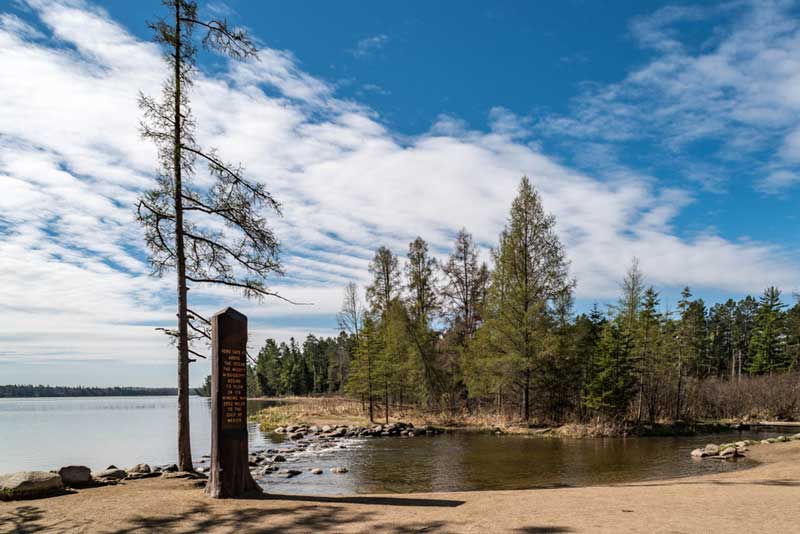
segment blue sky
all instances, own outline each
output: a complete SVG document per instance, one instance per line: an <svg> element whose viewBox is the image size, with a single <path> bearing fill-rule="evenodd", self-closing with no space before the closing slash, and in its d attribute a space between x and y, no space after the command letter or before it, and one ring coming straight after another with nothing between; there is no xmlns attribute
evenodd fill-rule
<svg viewBox="0 0 800 534"><path fill-rule="evenodd" d="M800 12L796 3L521 2L257 2L201 2L203 15L223 16L249 29L261 46L260 60L241 64L203 53L193 99L201 145L218 147L225 158L241 162L284 203L285 218L272 222L282 241L287 277L273 283L284 295L316 305L299 309L279 302L252 303L213 288L194 288L193 305L209 312L232 303L251 319L251 347L256 348L265 338L333 334L343 285L352 279L363 286L372 249L384 243L401 255L416 234L428 239L438 257L446 256L456 229L466 225L487 254L502 226L520 176L527 173L558 220L577 281L578 310L613 300L631 257L638 257L647 278L673 308L683 284L710 302L756 292L773 283L788 295L799 289L796 205L800 151ZM152 328L174 318L171 277L159 280L149 276L139 230L132 221L132 205L139 191L151 185L156 162L153 149L138 138L137 92L158 93L164 67L145 22L161 11L160 1L90 3L76 0L0 2L0 171L0 382L112 385L172 385L175 353ZM209 370L202 362L193 368L192 381L197 384Z"/></svg>

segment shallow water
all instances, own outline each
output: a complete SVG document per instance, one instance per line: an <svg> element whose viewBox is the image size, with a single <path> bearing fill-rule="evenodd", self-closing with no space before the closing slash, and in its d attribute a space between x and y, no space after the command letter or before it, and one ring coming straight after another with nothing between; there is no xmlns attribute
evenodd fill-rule
<svg viewBox="0 0 800 534"><path fill-rule="evenodd" d="M285 467L303 470L303 474L288 480L269 475L257 479L268 491L286 493L394 493L576 486L683 476L751 467L753 462L746 459L735 462L690 459L689 452L697 446L754 437L761 438L779 435L774 431L764 433L736 432L710 436L671 438L627 438L574 440L470 433L454 433L434 437L345 439L339 442L342 447L289 454ZM160 464L176 462L176 399L172 397L97 397L91 398L0 399L0 473L22 470L54 469L66 464L83 464L99 470L112 463L123 468L141 462ZM210 404L207 398L191 397L190 405L193 455L198 462L210 449ZM280 435L264 434L250 424L250 450L292 447ZM249 401L247 410L252 414L266 404L262 401ZM345 466L349 472L340 476L329 473L330 467ZM313 475L307 471L314 466L325 469L324 475Z"/></svg>

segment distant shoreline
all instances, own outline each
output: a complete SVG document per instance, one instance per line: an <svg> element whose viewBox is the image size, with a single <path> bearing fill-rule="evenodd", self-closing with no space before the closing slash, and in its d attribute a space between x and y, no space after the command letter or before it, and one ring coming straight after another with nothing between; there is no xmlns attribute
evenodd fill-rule
<svg viewBox="0 0 800 534"><path fill-rule="evenodd" d="M100 397L147 396L160 396L177 395L177 388L137 387L110 387L58 386L30 385L0 385L0 398L35 398ZM190 394L196 394L193 388Z"/></svg>

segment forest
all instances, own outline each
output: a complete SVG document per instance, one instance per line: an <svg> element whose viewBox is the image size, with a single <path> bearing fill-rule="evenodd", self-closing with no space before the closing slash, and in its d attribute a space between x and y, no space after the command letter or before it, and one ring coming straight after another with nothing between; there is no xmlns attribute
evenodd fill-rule
<svg viewBox="0 0 800 534"><path fill-rule="evenodd" d="M346 286L338 320L342 332L336 337L320 338L310 334L303 342L280 343L268 338L249 369L249 396L272 396L341 393L362 401L371 418L387 406L411 406L426 410L460 413L483 410L529 421L560 423L593 419L651 422L709 418L753 417L796 418L800 409L798 370L800 366L800 303L788 308L778 288L768 287L760 295L708 305L685 287L675 309L666 309L634 258L621 283L617 301L576 315L573 310L574 279L569 278L567 257L555 231L556 220L543 209L541 199L527 178L523 178L506 224L491 255L491 264L478 262L478 248L465 228L458 233L451 253L445 262L436 262L422 237L410 243L404 265L386 246L377 249L369 268L371 278L363 302L356 284Z"/></svg>

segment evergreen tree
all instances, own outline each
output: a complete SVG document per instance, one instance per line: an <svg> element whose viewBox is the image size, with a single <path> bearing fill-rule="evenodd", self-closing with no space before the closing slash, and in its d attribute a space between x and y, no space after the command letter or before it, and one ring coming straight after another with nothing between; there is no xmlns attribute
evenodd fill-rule
<svg viewBox="0 0 800 534"><path fill-rule="evenodd" d="M350 363L350 369L344 391L351 396L364 396L368 397L369 415L369 420L374 423L374 382L376 359L384 352L383 337L375 321L371 316L366 316L353 358Z"/></svg>
<svg viewBox="0 0 800 534"><path fill-rule="evenodd" d="M400 273L397 257L385 246L378 248L372 261L369 266L369 270L373 282L366 288L366 295L372 311L379 318L384 314L392 300L398 296L401 288Z"/></svg>
<svg viewBox="0 0 800 534"><path fill-rule="evenodd" d="M736 302L729 298L725 303L716 303L709 311L708 323L709 337L709 363L715 375L719 377L728 376L733 380L736 372L736 355L734 339L734 327L736 311Z"/></svg>
<svg viewBox="0 0 800 534"><path fill-rule="evenodd" d="M573 335L575 339L575 351L577 362L581 370L580 387L578 403L579 409L585 406L584 400L587 386L594 378L596 354L604 326L607 321L605 316L600 310L596 302L589 313L579 315L575 320Z"/></svg>
<svg viewBox="0 0 800 534"><path fill-rule="evenodd" d="M188 0L163 0L170 14L150 24L156 40L164 48L164 56L170 72L160 100L141 95L138 103L143 111L142 136L157 144L160 167L156 187L143 193L137 204L137 219L145 228L145 241L150 253L149 259L155 273L160 276L173 269L177 274L178 329L162 329L172 336L178 349L178 467L184 471L193 471L189 422L189 372L190 354L201 356L189 346L193 340L210 336L205 327L208 321L188 308L188 283L222 285L240 290L245 296L259 298L276 295L264 286L268 275L281 273L278 242L261 212L265 208L279 214L279 205L260 183L246 180L240 166L226 163L212 150L203 150L194 139L195 122L190 109L188 92L196 75L196 30L204 33L201 42L206 49L237 59L256 57L256 48L244 31L229 28L225 20L199 20L196 2ZM204 190L191 182L198 158L207 165L214 184ZM191 321L200 319L204 324L197 326Z"/></svg>
<svg viewBox="0 0 800 534"><path fill-rule="evenodd" d="M274 339L267 339L257 356L255 374L259 384L259 388L264 396L274 396L283 393L281 383L280 354L280 350Z"/></svg>
<svg viewBox="0 0 800 534"><path fill-rule="evenodd" d="M755 328L750 343L750 359L749 372L755 374L773 373L773 372L787 369L789 365L786 352L786 338L784 305L780 299L780 291L773 286L766 289L760 298L758 310L755 321Z"/></svg>
<svg viewBox="0 0 800 534"><path fill-rule="evenodd" d="M445 279L442 291L444 311L449 320L450 329L461 332L468 337L474 333L480 320L480 313L485 299L489 276L488 266L478 263L478 251L473 241L472 235L462 228L457 235L454 250L442 267Z"/></svg>
<svg viewBox="0 0 800 534"><path fill-rule="evenodd" d="M490 343L490 352L483 356L513 363L516 386L522 394L522 415L527 421L530 417L530 394L533 375L536 365L547 345L552 332L554 303L572 291L574 282L568 278L568 262L562 246L555 231L555 218L545 213L540 198L527 178L523 176L518 194L512 205L510 217L500 237L499 247L493 254L495 265L487 300L485 328L491 332L484 339Z"/></svg>
<svg viewBox="0 0 800 534"><path fill-rule="evenodd" d="M585 402L588 408L592 409L609 418L618 419L623 419L636 390L636 381L632 350L633 346L632 340L620 317L604 326L598 349L593 380L588 384Z"/></svg>
<svg viewBox="0 0 800 534"><path fill-rule="evenodd" d="M430 256L428 244L421 237L417 237L414 241L409 244L408 261L405 268L406 280L406 285L408 292L407 302L411 321L415 324L426 325L430 323L432 315L438 310L439 302L436 287L436 274L437 264L435 259Z"/></svg>
<svg viewBox="0 0 800 534"><path fill-rule="evenodd" d="M658 311L659 301L659 293L651 286L644 291L641 307L636 323L635 334L635 363L637 368L638 382L638 398L636 414L637 421L641 420L645 406L647 405L651 423L655 419L654 406L660 387L659 371L661 367L661 328L662 318Z"/></svg>
<svg viewBox="0 0 800 534"><path fill-rule="evenodd" d="M755 329L756 316L758 312L758 303L753 297L748 295L737 303L734 315L732 342L736 360L736 374L741 380L742 372L746 372L750 365L749 361L750 341Z"/></svg>

